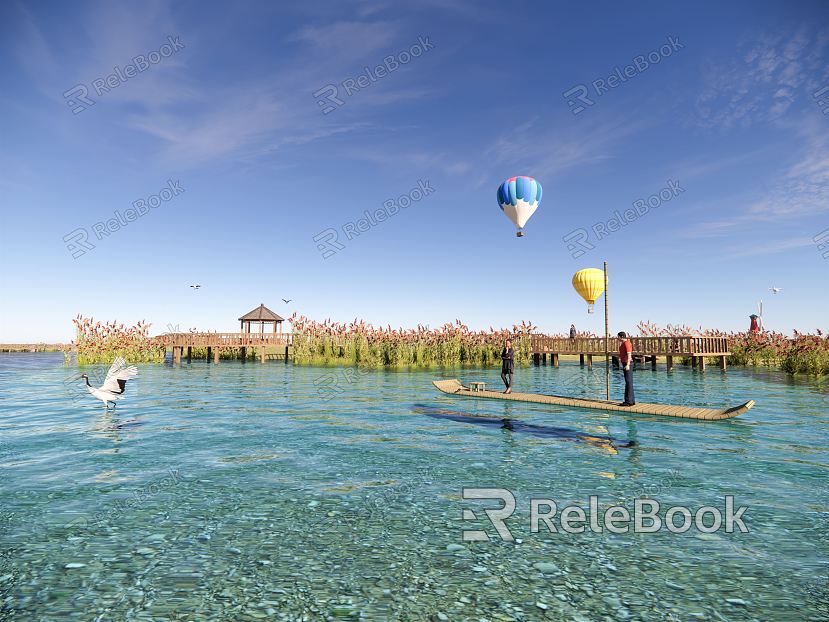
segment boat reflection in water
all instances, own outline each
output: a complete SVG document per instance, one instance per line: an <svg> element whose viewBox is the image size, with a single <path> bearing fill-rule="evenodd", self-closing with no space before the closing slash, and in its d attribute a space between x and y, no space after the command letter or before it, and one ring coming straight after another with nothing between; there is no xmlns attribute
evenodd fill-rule
<svg viewBox="0 0 829 622"><path fill-rule="evenodd" d="M483 426L493 428L500 428L515 432L530 434L534 436L588 444L602 449L614 454L618 453L618 449L635 447L635 441L618 439L607 436L599 436L588 434L578 430L557 426L539 425L526 423L509 418L490 417L454 411L427 405L417 404L412 407L412 412L430 417Z"/></svg>

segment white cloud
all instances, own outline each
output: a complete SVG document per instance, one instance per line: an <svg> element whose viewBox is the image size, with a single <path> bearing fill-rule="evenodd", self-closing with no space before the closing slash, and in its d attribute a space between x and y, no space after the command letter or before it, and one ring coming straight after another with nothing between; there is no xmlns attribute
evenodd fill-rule
<svg viewBox="0 0 829 622"><path fill-rule="evenodd" d="M703 89L696 102L698 123L704 127L722 127L747 126L755 123L773 121L782 117L796 102L798 98L826 72L827 43L824 31L812 32L804 25L797 31L770 35L742 46L744 51L729 59L717 58L710 61L705 70Z"/></svg>
<svg viewBox="0 0 829 622"><path fill-rule="evenodd" d="M457 154L452 154L444 152L426 152L378 149L374 148L357 148L349 150L348 157L363 160L382 166L389 166L408 169L415 168L422 171L432 169L445 171L450 174L457 175L465 174L474 168L472 164L459 158Z"/></svg>
<svg viewBox="0 0 829 622"><path fill-rule="evenodd" d="M765 241L761 244L757 244L756 242L735 248L723 255L723 258L731 259L771 255L777 254L806 247L814 247L814 241L808 237L795 237L779 240Z"/></svg>
<svg viewBox="0 0 829 622"><path fill-rule="evenodd" d="M623 140L637 133L650 124L645 121L634 121L624 118L593 124L589 128L581 124L571 125L558 124L546 127L536 118L527 120L503 133L485 152L485 159L499 167L509 164L510 170L533 171L535 176L549 180L573 168L586 164L596 163L616 157L614 147Z"/></svg>
<svg viewBox="0 0 829 622"><path fill-rule="evenodd" d="M723 197L717 204L710 207L708 211L715 213L730 213L734 215L703 222L685 230L685 237L710 237L732 235L737 228L742 230L755 225L796 225L803 219L829 212L829 125L817 109L813 115L799 118L797 123L786 123L785 128L800 142L799 149L795 148L788 162L783 162L779 173L761 181L750 191L739 196ZM734 205L744 205L742 209L735 209Z"/></svg>
<svg viewBox="0 0 829 622"><path fill-rule="evenodd" d="M242 148L254 145L270 132L280 128L284 122L279 104L266 97L257 97L248 93L241 98L245 101L233 100L199 114L192 114L187 117L161 112L135 115L127 121L130 126L154 136L162 141L164 160L181 165L191 165L237 152Z"/></svg>
<svg viewBox="0 0 829 622"><path fill-rule="evenodd" d="M396 38L397 26L392 22L341 21L323 25L304 27L294 34L291 39L309 44L318 53L329 55L335 55L340 62L345 63L361 59L380 50L386 50Z"/></svg>
<svg viewBox="0 0 829 622"><path fill-rule="evenodd" d="M99 115L100 123L108 123L155 138L156 152L165 166L190 167L225 158L266 157L288 146L324 140L330 136L364 129L371 124L355 122L352 112L366 106L387 106L428 96L430 91L393 85L394 77L348 99L348 110L338 110L336 120L323 116L312 92L333 80L341 80L361 71L364 63L379 64L385 54L396 53L397 24L387 21L337 21L308 26L286 36L290 58L275 64L269 73L241 77L236 73L210 73L208 78L198 71L206 55L197 27L180 28L168 3L153 1L143 5L104 4L76 17L78 22L66 25L73 37L44 36L35 14L16 4L16 20L21 26L14 45L19 62L43 95L65 107L63 92L81 82L91 88L91 81L112 73L114 66L127 66L135 56L159 49L168 36L178 36L186 47L102 96L84 115ZM70 137L79 123L69 112L57 122L67 126ZM45 124L55 117L51 108L40 112ZM398 42L402 50L415 41Z"/></svg>

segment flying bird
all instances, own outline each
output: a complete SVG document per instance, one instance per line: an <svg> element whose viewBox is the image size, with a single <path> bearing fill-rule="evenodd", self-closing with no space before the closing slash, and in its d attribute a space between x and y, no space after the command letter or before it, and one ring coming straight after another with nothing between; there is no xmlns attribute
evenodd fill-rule
<svg viewBox="0 0 829 622"><path fill-rule="evenodd" d="M283 302L286 304L290 303L293 300L291 299L286 299L282 298Z"/></svg>
<svg viewBox="0 0 829 622"><path fill-rule="evenodd" d="M126 362L122 357L117 357L108 372L105 380L102 386L98 388L92 387L89 382L89 378L87 374L80 375L85 381L89 392L92 396L104 402L106 408L108 408L108 403L112 402L114 406L117 400L123 396L127 380L138 376L138 369L134 366L127 367Z"/></svg>
<svg viewBox="0 0 829 622"><path fill-rule="evenodd" d="M197 290L202 286L199 284L191 284L190 287L191 288L195 290Z"/></svg>
<svg viewBox="0 0 829 622"><path fill-rule="evenodd" d="M779 293L784 288L772 287L768 289L774 293L775 295Z"/></svg>

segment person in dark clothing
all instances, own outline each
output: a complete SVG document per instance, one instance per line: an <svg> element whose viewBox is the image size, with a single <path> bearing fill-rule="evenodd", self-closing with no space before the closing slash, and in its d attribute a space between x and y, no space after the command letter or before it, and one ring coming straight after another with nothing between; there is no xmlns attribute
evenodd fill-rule
<svg viewBox="0 0 829 622"><path fill-rule="evenodd" d="M505 394L508 394L512 392L512 385L514 369L514 349L513 351L511 340L507 339L501 355L502 361L502 366L501 377L506 387Z"/></svg>
<svg viewBox="0 0 829 622"><path fill-rule="evenodd" d="M576 328L574 324L571 324L571 326L569 332L569 337L570 339L574 339L577 337L577 333Z"/></svg>
<svg viewBox="0 0 829 622"><path fill-rule="evenodd" d="M633 385L632 364L632 345L628 335L624 332L619 332L618 337L623 340L619 349L619 360L622 367L625 383L625 389L624 402L619 406L631 406L635 405L635 401Z"/></svg>

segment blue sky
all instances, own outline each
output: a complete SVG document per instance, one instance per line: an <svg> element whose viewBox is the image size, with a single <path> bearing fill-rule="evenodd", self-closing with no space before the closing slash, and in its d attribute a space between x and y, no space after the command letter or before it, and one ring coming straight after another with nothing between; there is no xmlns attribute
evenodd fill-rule
<svg viewBox="0 0 829 622"><path fill-rule="evenodd" d="M0 5L0 209L4 234L0 342L69 340L76 313L128 322L146 319L161 333L169 325L233 331L238 316L262 302L281 313L409 326L461 319L478 329L530 320L547 332L570 326L602 332L602 315L590 316L569 283L575 270L610 263L611 330L632 329L639 320L743 330L761 297L768 329L827 329L828 263L814 239L829 228L829 115L814 94L829 85L829 4L824 2L614 3L427 1L406 4L387 1L278 3L160 2L11 2ZM520 240L496 203L497 185L513 175L532 175L545 186L542 203ZM683 190L599 241L593 228L670 185ZM93 229L170 184L184 191L123 226ZM361 232L357 220L419 187L428 195ZM84 229L94 247L74 258L63 237ZM325 259L314 236L334 228L343 247ZM593 248L576 258L563 237L583 228ZM576 114L564 94L583 84L591 104ZM151 51L156 62L126 77L126 67ZM629 76L597 94L613 73L630 65ZM335 84L337 102L327 115L320 103ZM400 65L380 78L375 69L389 57ZM86 108L76 112L78 84L88 90ZM367 66L374 75L356 82Z"/></svg>

